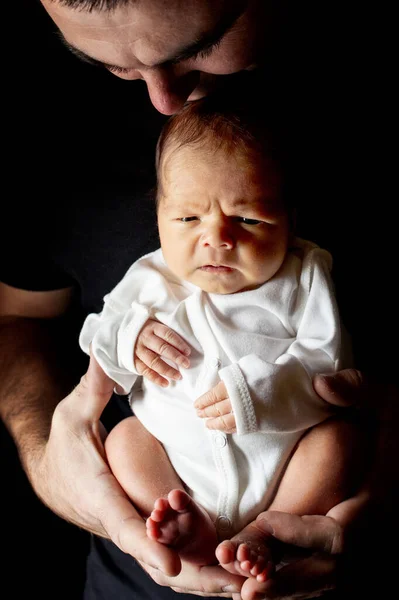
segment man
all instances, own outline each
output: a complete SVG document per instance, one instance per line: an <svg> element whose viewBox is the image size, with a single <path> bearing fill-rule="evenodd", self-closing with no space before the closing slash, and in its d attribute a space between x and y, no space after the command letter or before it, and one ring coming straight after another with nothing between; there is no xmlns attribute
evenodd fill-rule
<svg viewBox="0 0 399 600"><path fill-rule="evenodd" d="M99 308L104 293L119 279L133 259L156 246L155 221L147 194L153 182L154 145L164 117L179 110L186 100L193 100L222 84L225 78L236 77L239 86L252 71L264 73L265 93L276 93L281 110L286 110L289 151L297 157L302 150L302 162L296 166L295 191L307 198L302 217L304 230L317 224L329 202L342 215L349 202L341 187L347 156L334 131L342 116L331 85L334 72L322 79L319 68L328 66L318 44L328 32L324 29L310 41L299 22L286 11L288 3L247 0L128 1L41 0L51 20L44 24L46 34L35 47L35 60L28 68L29 107L16 127L24 142L18 146L19 168L25 180L13 179L21 198L39 198L27 204L22 215L9 205L5 222L18 225L18 231L8 228L7 260L2 267L1 305L2 323L1 416L15 440L23 465L37 495L57 514L94 534L88 565L85 598L153 599L182 598L173 592L238 597L243 581L213 566L200 570L183 564L180 574L167 548L161 556L148 539L141 521L104 462L102 420L107 428L129 412L123 401L109 400L113 386L92 367L73 392L66 396L86 368L77 352L77 331L85 313ZM284 542L324 552L290 565L280 577L273 597L305 597L332 586L337 574L337 559L343 550L343 536L368 504L365 491L333 509L328 517L296 520L287 515L263 515L264 527ZM356 372L351 371L329 384L321 378L314 383L326 401L353 403L364 387ZM355 261L350 297L343 312L351 316L357 308L356 283L362 280L356 247L350 258L337 247L338 288L345 300L351 265ZM26 18L18 35L27 50L38 32ZM354 221L346 214L346 224L338 219L342 246L351 239ZM241 589L245 600L257 592L271 598L272 590L248 586ZM362 329L359 314L350 324L355 337ZM107 70L127 80L142 80L142 85L113 79ZM368 366L366 347L363 356L358 348L359 363ZM325 234L333 241L334 223L333 219ZM135 557L149 573L149 578L131 557ZM52 32L52 21L58 26L57 39ZM336 159L340 176L330 166ZM369 349L379 337L367 339ZM346 274L339 282L340 266ZM44 209L44 199L52 202Z"/></svg>

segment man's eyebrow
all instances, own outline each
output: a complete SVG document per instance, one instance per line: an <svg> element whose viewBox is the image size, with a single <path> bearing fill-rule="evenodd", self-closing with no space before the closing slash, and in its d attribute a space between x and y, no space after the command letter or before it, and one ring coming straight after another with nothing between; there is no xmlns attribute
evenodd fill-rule
<svg viewBox="0 0 399 600"><path fill-rule="evenodd" d="M58 37L64 46L74 55L81 60L92 65L97 66L103 67L108 65L90 56L67 41L62 32L59 29L56 33Z"/></svg>
<svg viewBox="0 0 399 600"><path fill-rule="evenodd" d="M163 66L190 59L203 52L205 53L222 39L234 25L243 12L246 7L246 2L238 4L240 6L222 17L213 29L213 30L204 34L191 44L176 53L176 55L171 58L164 61L155 66Z"/></svg>
<svg viewBox="0 0 399 600"><path fill-rule="evenodd" d="M174 56L153 65L153 67L167 66L176 63L195 57L201 53L205 53L218 43L234 25L245 9L247 2L242 2L233 10L222 17L213 29L213 30L204 34L192 43L178 51ZM113 68L124 70L132 70L137 67L131 67L131 68L108 64L89 55L72 44L66 39L61 30L58 29L57 34L63 45L79 59L94 66Z"/></svg>

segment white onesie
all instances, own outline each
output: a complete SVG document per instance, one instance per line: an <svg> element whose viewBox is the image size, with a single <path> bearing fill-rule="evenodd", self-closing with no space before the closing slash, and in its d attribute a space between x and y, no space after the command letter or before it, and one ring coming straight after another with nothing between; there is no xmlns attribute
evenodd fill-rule
<svg viewBox="0 0 399 600"><path fill-rule="evenodd" d="M192 496L207 510L214 520L221 538L228 537L240 530L271 503L282 471L299 439L307 429L329 417L334 410L313 391L312 378L316 373L328 373L342 369L341 326L330 273L331 255L309 241L296 239L295 248L289 251L283 265L275 276L257 289L228 295L206 293L196 286L178 279L167 267L160 249L141 258L132 265L122 280L105 298L102 313L87 316L80 337L81 348L88 354L91 343L93 354L106 373L128 394L134 414L163 445L175 470ZM180 369L182 380L170 382L169 387L162 388L138 375L134 367L134 349L138 334L148 318L156 319L172 328L191 345L190 369ZM193 402L217 383L224 380L233 408L237 426L236 435L207 430L204 419L197 417Z"/></svg>

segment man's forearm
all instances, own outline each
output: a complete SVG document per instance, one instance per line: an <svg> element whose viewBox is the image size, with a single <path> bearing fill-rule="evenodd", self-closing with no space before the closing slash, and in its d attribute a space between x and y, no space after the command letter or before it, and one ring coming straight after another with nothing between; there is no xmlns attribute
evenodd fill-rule
<svg viewBox="0 0 399 600"><path fill-rule="evenodd" d="M29 459L42 450L45 442L47 441L53 412L56 405L70 390L73 383L73 376L68 366L75 363L71 358L62 364L62 351L65 340L60 340L60 324L58 320L50 321L9 317L2 317L0 321L0 415L14 440L25 468L29 469Z"/></svg>

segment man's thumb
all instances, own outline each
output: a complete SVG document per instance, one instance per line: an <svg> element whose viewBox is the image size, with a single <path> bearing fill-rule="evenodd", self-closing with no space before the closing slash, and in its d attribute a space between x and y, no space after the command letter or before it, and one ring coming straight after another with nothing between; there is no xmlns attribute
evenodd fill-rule
<svg viewBox="0 0 399 600"><path fill-rule="evenodd" d="M109 378L102 369L91 353L89 366L87 371L82 377L74 392L80 399L92 419L99 419L113 392L115 385L114 381Z"/></svg>
<svg viewBox="0 0 399 600"><path fill-rule="evenodd" d="M357 407L357 406L366 408L369 389L362 373L355 369L345 369L334 374L322 375L316 375L313 381L313 385L316 392L322 399L331 404L344 407L352 406Z"/></svg>

